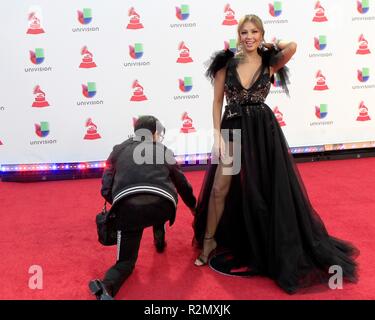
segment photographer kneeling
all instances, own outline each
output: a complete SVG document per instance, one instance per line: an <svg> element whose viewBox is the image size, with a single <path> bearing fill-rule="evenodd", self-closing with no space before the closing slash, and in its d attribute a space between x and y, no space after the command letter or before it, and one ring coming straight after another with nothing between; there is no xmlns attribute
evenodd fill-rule
<svg viewBox="0 0 375 320"><path fill-rule="evenodd" d="M89 287L92 293L100 300L112 300L133 270L136 262L144 228L153 226L154 240L157 252L163 252L165 245L165 234L164 223L169 220L170 226L174 223L178 198L177 192L184 202L194 214L196 202L191 186L177 164L172 152L160 142L165 131L158 119L152 116L142 116L136 122L134 128L135 136L114 147L107 161L107 167L103 174L101 194L111 204L116 216L117 236L117 262L107 271L103 280L96 279L89 282Z"/></svg>

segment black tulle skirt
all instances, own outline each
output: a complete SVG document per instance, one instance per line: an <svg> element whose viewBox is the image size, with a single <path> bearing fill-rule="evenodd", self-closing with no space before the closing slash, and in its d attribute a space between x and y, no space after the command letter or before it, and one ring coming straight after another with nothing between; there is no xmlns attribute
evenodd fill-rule
<svg viewBox="0 0 375 320"><path fill-rule="evenodd" d="M268 276L276 281L279 286L289 293L294 293L300 288L323 282L327 283L332 274L328 272L331 266L341 266L344 279L353 282L357 281L357 266L354 260L359 252L353 245L329 235L321 219L310 203L307 193L282 131L271 109L265 104L244 106L243 116L232 119L222 119L222 129L241 129L242 148L240 173L232 176L231 185L225 203L224 211L215 236L219 246L229 249L235 260L237 266L242 265L248 266L253 274ZM201 248L206 226L208 205L217 165L211 163L207 170L199 198L196 215L193 224L196 244Z"/></svg>

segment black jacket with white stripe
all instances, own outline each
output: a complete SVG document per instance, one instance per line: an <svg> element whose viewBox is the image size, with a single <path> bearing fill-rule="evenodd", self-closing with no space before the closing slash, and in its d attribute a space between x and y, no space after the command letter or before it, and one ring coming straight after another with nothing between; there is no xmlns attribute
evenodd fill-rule
<svg viewBox="0 0 375 320"><path fill-rule="evenodd" d="M121 199L128 196L136 194L154 194L165 198L171 201L176 208L178 199L177 192L181 197L185 204L190 208L195 208L196 202L191 186L182 172L173 155L172 151L162 144L158 142L154 142L150 140L141 140L137 138L131 138L114 147L106 163L106 168L103 174L101 194L107 201L113 205ZM172 226L175 217L173 217L170 222Z"/></svg>

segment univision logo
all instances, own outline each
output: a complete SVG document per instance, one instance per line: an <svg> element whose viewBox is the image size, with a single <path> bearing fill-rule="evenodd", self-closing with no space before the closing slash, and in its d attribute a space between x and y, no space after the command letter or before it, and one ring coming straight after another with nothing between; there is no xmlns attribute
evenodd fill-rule
<svg viewBox="0 0 375 320"><path fill-rule="evenodd" d="M134 46L129 45L129 54L132 59L140 59L143 55L143 44L141 43L135 43Z"/></svg>
<svg viewBox="0 0 375 320"><path fill-rule="evenodd" d="M354 85L353 84L352 89L375 89L375 84L364 84L365 83L370 79L370 69L367 67L363 67L362 69L358 69L357 72L357 80L362 83L361 85Z"/></svg>
<svg viewBox="0 0 375 320"><path fill-rule="evenodd" d="M325 35L319 35L319 36L314 38L314 47L318 50L320 51L325 49L327 46L327 39Z"/></svg>
<svg viewBox="0 0 375 320"><path fill-rule="evenodd" d="M50 132L49 127L49 123L44 121L43 121L39 123L41 124L35 124L35 132L38 137L44 137L48 136L49 132Z"/></svg>
<svg viewBox="0 0 375 320"><path fill-rule="evenodd" d="M271 77L271 81L272 85L275 89L272 88L269 93L272 94L282 94L286 93L284 89L282 87L281 79L279 74L277 73Z"/></svg>
<svg viewBox="0 0 375 320"><path fill-rule="evenodd" d="M189 5L181 5L180 7L176 7L176 16L179 20L183 21L189 18L189 14L190 16Z"/></svg>
<svg viewBox="0 0 375 320"><path fill-rule="evenodd" d="M193 82L192 77L185 77L182 79L178 79L179 89L181 92L186 93L190 92L193 88ZM181 100L196 99L200 98L198 94L185 94L183 95L178 95L174 96L174 100Z"/></svg>
<svg viewBox="0 0 375 320"><path fill-rule="evenodd" d="M43 121L38 124L34 124L35 129L35 133L39 138L43 138L48 136L50 132L49 123L45 121ZM40 140L30 141L30 145L50 144L54 144L58 142L57 141L56 139L51 140L47 140L43 139L45 140Z"/></svg>
<svg viewBox="0 0 375 320"><path fill-rule="evenodd" d="M43 48L35 48L34 51L30 50L29 52L29 56L31 63L35 65L39 65L43 63L45 59L44 50ZM49 67L40 67L24 68L25 72L47 71L52 71L52 67L48 66Z"/></svg>
<svg viewBox="0 0 375 320"><path fill-rule="evenodd" d="M369 80L370 76L370 69L368 68L362 68L362 69L357 71L357 77L360 82L367 82Z"/></svg>
<svg viewBox="0 0 375 320"><path fill-rule="evenodd" d="M83 27L73 28L72 31L75 32L84 32L95 31L99 31L99 27L90 27L86 26L89 25L92 21L93 19L92 12L91 8L83 8L83 10L77 10L77 14L78 22L82 25L87 27Z"/></svg>
<svg viewBox="0 0 375 320"><path fill-rule="evenodd" d="M175 14L177 19L182 22L186 21L190 16L190 12L189 5L184 4L179 7L175 7ZM185 23L171 23L170 26L172 28L177 28L192 27L196 27L196 23L195 22Z"/></svg>
<svg viewBox="0 0 375 320"><path fill-rule="evenodd" d="M328 105L326 104L320 104L320 106L315 106L315 114L318 119L325 119L328 114Z"/></svg>
<svg viewBox="0 0 375 320"><path fill-rule="evenodd" d="M370 7L369 6L369 0L360 0L362 1L357 1L357 9L360 14L364 14L368 12Z"/></svg>
<svg viewBox="0 0 375 320"><path fill-rule="evenodd" d="M274 81L272 83L274 87L281 87L281 81L280 76L277 72L274 76Z"/></svg>
<svg viewBox="0 0 375 320"><path fill-rule="evenodd" d="M82 85L82 91L83 95L87 98L91 98L95 96L96 94L96 83L94 82L88 82L87 85L83 84Z"/></svg>
<svg viewBox="0 0 375 320"><path fill-rule="evenodd" d="M45 58L44 53L44 49L42 48L36 48L35 51L30 50L30 61L34 64L39 64L43 63Z"/></svg>
<svg viewBox="0 0 375 320"><path fill-rule="evenodd" d="M186 21L190 16L190 12L189 5L188 5L184 4L186 5L182 5L179 7L175 7L175 14L178 20L182 22ZM179 28L192 27L196 27L196 23L194 22L185 23L187 22L183 23L171 23L170 26L172 28Z"/></svg>
<svg viewBox="0 0 375 320"><path fill-rule="evenodd" d="M88 82L87 84L83 84L81 85L82 89L82 93L84 97L90 99L94 97L96 95L97 91L96 86L96 82ZM104 104L104 101L102 100L91 100L89 101L77 101L77 105L79 106L94 105L100 105Z"/></svg>
<svg viewBox="0 0 375 320"><path fill-rule="evenodd" d="M179 89L183 92L188 92L192 90L193 86L192 82L192 78L190 77L184 77L184 79L179 79Z"/></svg>
<svg viewBox="0 0 375 320"><path fill-rule="evenodd" d="M280 1L274 1L273 3L269 3L269 14L274 18L278 18L282 13L283 12L282 7L282 2ZM266 24L274 24L287 23L289 22L288 19L274 19L270 20L264 20L263 23Z"/></svg>
<svg viewBox="0 0 375 320"><path fill-rule="evenodd" d="M352 17L352 21L365 22L370 22L375 20L375 16L374 15L370 16L366 14L370 9L369 0L363 0L361 1L357 1L357 10L360 14L360 16L354 16Z"/></svg>
<svg viewBox="0 0 375 320"><path fill-rule="evenodd" d="M314 48L318 51L322 51L326 49L327 45L328 44L326 35L320 35L316 37L314 37ZM309 57L328 57L332 56L332 52L326 52L324 53L313 53L309 54Z"/></svg>
<svg viewBox="0 0 375 320"><path fill-rule="evenodd" d="M277 17L281 15L282 13L282 2L280 1L274 1L274 3L273 4L269 4L269 12L272 17Z"/></svg>
<svg viewBox="0 0 375 320"><path fill-rule="evenodd" d="M327 117L328 113L328 105L326 104L320 104L319 106L315 106L315 116L320 120L324 119ZM312 122L311 121L310 126L317 126L328 125L332 125L333 123L333 121L319 121L317 122Z"/></svg>
<svg viewBox="0 0 375 320"><path fill-rule="evenodd" d="M92 20L92 12L91 8L83 8L83 10L82 11L78 10L77 12L78 16L78 20L82 25L86 25L90 23Z"/></svg>
<svg viewBox="0 0 375 320"><path fill-rule="evenodd" d="M129 56L134 60L139 60L143 57L144 51L143 44L141 43L136 43L133 45L129 45ZM124 65L125 67L134 66L144 66L152 64L148 61L136 61L134 62L125 62Z"/></svg>

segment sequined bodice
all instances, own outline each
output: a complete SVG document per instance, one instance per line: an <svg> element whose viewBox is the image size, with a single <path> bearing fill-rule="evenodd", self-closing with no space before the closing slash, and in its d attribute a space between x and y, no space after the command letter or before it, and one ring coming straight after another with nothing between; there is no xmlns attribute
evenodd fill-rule
<svg viewBox="0 0 375 320"><path fill-rule="evenodd" d="M271 86L269 73L267 68L263 69L260 74L257 78L252 84L249 89L244 88L241 83L238 76L236 69L237 65L236 61L232 61L232 62L228 64L226 78L224 88L224 92L228 105L234 104L241 105L251 104L258 103L264 103L265 100L269 92Z"/></svg>

